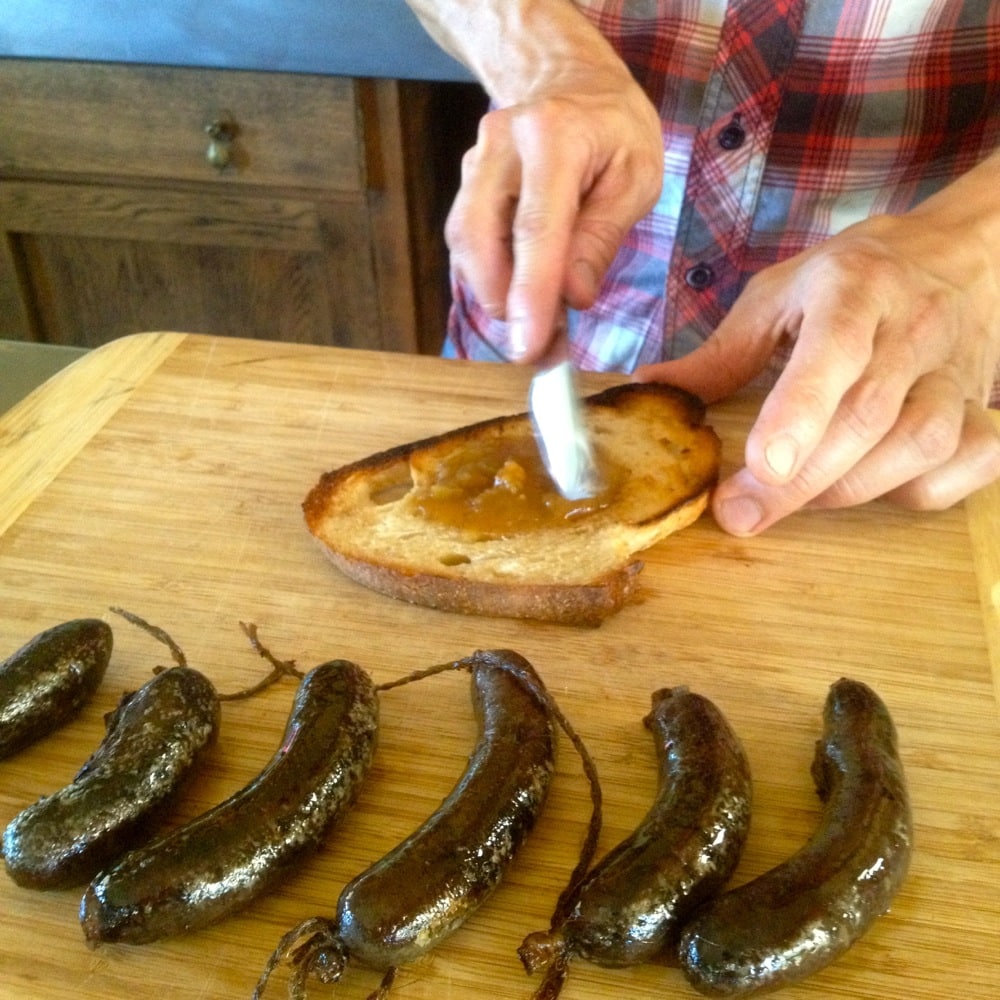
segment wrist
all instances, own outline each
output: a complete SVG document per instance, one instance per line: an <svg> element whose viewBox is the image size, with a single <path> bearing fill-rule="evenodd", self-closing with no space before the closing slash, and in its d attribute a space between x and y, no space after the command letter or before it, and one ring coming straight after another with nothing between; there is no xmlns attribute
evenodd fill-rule
<svg viewBox="0 0 1000 1000"><path fill-rule="evenodd" d="M941 229L978 242L994 269L1000 286L1000 150L996 150L974 167L913 209L910 214L916 217L931 217Z"/></svg>
<svg viewBox="0 0 1000 1000"><path fill-rule="evenodd" d="M548 93L570 90L578 86L591 86L603 76L626 86L635 83L624 64L601 33L570 0L406 0L435 40L471 70L496 105L502 108L529 102Z"/></svg>

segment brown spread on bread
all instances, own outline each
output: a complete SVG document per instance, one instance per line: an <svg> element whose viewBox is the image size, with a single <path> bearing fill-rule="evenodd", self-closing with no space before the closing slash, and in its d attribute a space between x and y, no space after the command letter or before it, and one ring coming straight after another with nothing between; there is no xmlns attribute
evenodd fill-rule
<svg viewBox="0 0 1000 1000"><path fill-rule="evenodd" d="M568 520L585 517L613 504L628 477L628 470L614 461L600 448L596 455L604 487L596 496L570 501L560 494L545 468L533 436L526 434L521 436L494 437L461 442L444 454L414 455L411 460L415 481L422 483L410 492L408 502L413 511L429 521L465 528L486 535L498 535L512 530L525 531L557 525Z"/></svg>

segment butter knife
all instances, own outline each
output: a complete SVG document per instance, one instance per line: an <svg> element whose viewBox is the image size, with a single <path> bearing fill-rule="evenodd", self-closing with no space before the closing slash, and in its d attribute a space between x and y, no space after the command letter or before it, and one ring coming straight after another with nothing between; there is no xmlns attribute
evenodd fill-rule
<svg viewBox="0 0 1000 1000"><path fill-rule="evenodd" d="M576 388L572 366L568 358L540 371L533 378L528 393L528 407L543 463L559 491L567 500L580 500L593 496L600 490L601 482Z"/></svg>

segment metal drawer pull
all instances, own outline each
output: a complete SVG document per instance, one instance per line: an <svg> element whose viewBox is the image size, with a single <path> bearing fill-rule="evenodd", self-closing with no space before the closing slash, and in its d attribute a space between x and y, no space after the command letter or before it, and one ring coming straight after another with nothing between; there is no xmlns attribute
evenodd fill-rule
<svg viewBox="0 0 1000 1000"><path fill-rule="evenodd" d="M203 127L210 140L206 152L206 160L219 171L224 170L231 165L233 157L233 143L239 128L230 112L219 112L215 118Z"/></svg>

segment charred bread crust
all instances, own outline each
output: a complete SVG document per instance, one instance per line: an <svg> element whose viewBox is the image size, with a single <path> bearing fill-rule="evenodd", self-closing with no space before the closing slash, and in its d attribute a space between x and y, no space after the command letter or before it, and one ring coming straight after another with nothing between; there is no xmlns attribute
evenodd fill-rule
<svg viewBox="0 0 1000 1000"><path fill-rule="evenodd" d="M336 567L348 577L371 590L409 603L454 613L555 622L561 624L595 627L622 608L636 593L643 563L637 559L600 580L584 585L534 584L503 584L459 578L447 578L434 574L371 563L351 558L324 546L325 552Z"/></svg>
<svg viewBox="0 0 1000 1000"><path fill-rule="evenodd" d="M704 425L705 405L700 399L680 389L660 383L622 383L581 400L590 418L598 419L602 408L613 412L615 421L627 421L630 408L665 404L673 420L696 439L699 452L699 473L667 496L663 505L644 508L642 516L621 518L614 523L630 544L620 557L585 579L538 579L529 571L498 578L431 565L409 547L401 532L399 543L379 552L369 552L352 537L331 538L330 520L364 504L353 502L355 491L361 494L398 491L403 496L412 485L410 461L415 454L465 440L498 436L524 428L529 418L525 412L492 418L387 449L323 474L302 503L306 526L339 571L371 590L415 604L453 612L596 626L636 596L642 563L633 554L697 519L706 507L718 474L720 443L712 430ZM642 427L645 418L639 413L637 427Z"/></svg>

